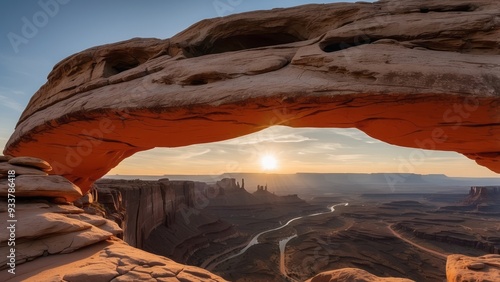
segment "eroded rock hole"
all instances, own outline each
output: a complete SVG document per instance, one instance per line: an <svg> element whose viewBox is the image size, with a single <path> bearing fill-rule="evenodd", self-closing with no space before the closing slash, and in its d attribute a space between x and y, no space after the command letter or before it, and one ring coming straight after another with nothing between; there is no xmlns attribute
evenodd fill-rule
<svg viewBox="0 0 500 282"><path fill-rule="evenodd" d="M147 61L150 55L146 54L137 53L132 56L129 54L118 53L116 54L111 54L104 59L105 63L103 74L103 77L109 77L120 73L134 68Z"/></svg>
<svg viewBox="0 0 500 282"><path fill-rule="evenodd" d="M195 86L198 85L203 85L209 83L206 80L202 79L195 79L191 81L187 84Z"/></svg>
<svg viewBox="0 0 500 282"><path fill-rule="evenodd" d="M239 35L218 39L211 44L208 45L204 44L192 47L189 51L193 56L200 56L210 54L215 54L227 52L243 50L285 44L302 41L307 38L286 33L271 33L269 34L259 34Z"/></svg>
<svg viewBox="0 0 500 282"><path fill-rule="evenodd" d="M466 5L460 5L452 7L437 7L435 8L421 7L420 10L421 13L436 12L468 12L473 11L477 8L473 6L468 4Z"/></svg>
<svg viewBox="0 0 500 282"><path fill-rule="evenodd" d="M218 81L224 80L231 77L227 75L222 73L214 72L203 72L205 73L201 73L188 77L181 81L182 86L183 85L191 85L193 86L202 85L215 82Z"/></svg>
<svg viewBox="0 0 500 282"><path fill-rule="evenodd" d="M120 73L127 70L137 67L139 64L139 62L135 61L137 62L119 62L115 65L111 67L113 71L117 72L115 73Z"/></svg>
<svg viewBox="0 0 500 282"><path fill-rule="evenodd" d="M346 40L340 41L328 41L320 43L320 47L323 51L328 53L340 51L353 47L354 47L366 44L370 44L372 41L369 37L363 36L361 36L363 37Z"/></svg>

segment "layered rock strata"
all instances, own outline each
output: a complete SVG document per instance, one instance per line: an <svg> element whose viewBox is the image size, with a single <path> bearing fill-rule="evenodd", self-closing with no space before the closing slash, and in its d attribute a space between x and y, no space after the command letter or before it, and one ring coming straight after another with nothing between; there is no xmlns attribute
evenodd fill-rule
<svg viewBox="0 0 500 282"><path fill-rule="evenodd" d="M68 204L82 196L81 189L63 177L56 175L43 175L44 171L51 171L50 165L41 159L24 157L15 158L4 157L0 159L0 165L7 170L0 180L0 216L7 220L0 222L0 229L8 231L0 233L0 251L4 254L15 253L14 257L1 256L0 261L0 269L7 269L10 263L21 264L42 256L69 253L107 239L122 232L121 228L115 223L98 216L86 214L80 209Z"/></svg>
<svg viewBox="0 0 500 282"><path fill-rule="evenodd" d="M439 228L435 228L430 224L419 220L412 221L403 221L396 224L394 229L405 231L419 238L461 246L473 248L485 251L492 254L500 254L500 235L494 226L482 226L482 228L478 228L476 232L465 232L457 231L455 227L462 221L453 222L455 223L451 224L448 222L440 222ZM450 216L450 222L453 220Z"/></svg>
<svg viewBox="0 0 500 282"><path fill-rule="evenodd" d="M498 59L500 52L500 2L491 0L458 0L434 1L412 0L408 1L381 1L374 3L344 3L259 11L202 21L169 39L136 39L92 48L71 56L58 63L49 75L47 82L31 99L5 149L5 153L14 156L28 155L43 158L53 166L53 173L63 175L86 192L92 183L132 154L155 147L176 147L223 140L244 135L278 124L296 127L355 127L384 142L400 146L459 152L496 172L500 172L500 151L497 137L500 133L500 63ZM425 157L425 152L415 151L415 158Z"/></svg>
<svg viewBox="0 0 500 282"><path fill-rule="evenodd" d="M99 195L107 195L103 200L109 202L108 198L115 198L115 195L120 195L121 201L113 204L117 208L123 207L125 216L123 222L124 240L131 245L153 253L166 256L184 264L193 253L200 249L205 248L216 242L222 242L236 235L232 225L202 210L208 205L207 190L209 186L189 181L170 181L164 178L158 181L120 180L102 179L97 182L97 190ZM110 209L110 213L118 213Z"/></svg>
<svg viewBox="0 0 500 282"><path fill-rule="evenodd" d="M52 167L45 161L37 158L27 157L19 157L15 158L7 157L0 158L0 197L8 197L10 193L14 197L43 197L64 202L72 202L83 196L80 188L63 177L58 175L49 175L45 172L52 170Z"/></svg>
<svg viewBox="0 0 500 282"><path fill-rule="evenodd" d="M82 196L79 188L61 176L55 175L43 175L44 171L50 171L50 165L43 160L29 157L13 158L0 156L0 165L7 170L0 181L0 217L5 220L0 222L0 230L8 230L0 232L0 253L5 254L0 259L0 281L66 281L70 282L89 281L198 281L226 281L221 278L200 268L183 265L166 258L145 252L130 246L115 236L121 235L122 230L115 222L96 215L87 213L82 209L68 203Z"/></svg>
<svg viewBox="0 0 500 282"><path fill-rule="evenodd" d="M121 192L116 189L108 188L104 188L102 187L98 189L94 185L97 196L97 202L102 206L103 210L101 211L103 216L116 222L120 226L124 227L124 221L126 217L126 210Z"/></svg>
<svg viewBox="0 0 500 282"><path fill-rule="evenodd" d="M158 181L112 180L102 179L97 184L97 191L108 190L115 190L110 194L120 194L122 199L120 203L116 203L117 206L123 206L125 216L123 226L125 231L124 236L124 240L129 244L135 247L143 248L143 244L153 229L163 224L168 226L174 224L177 216L182 216L178 211L183 211L187 216L189 208L194 208L194 204L195 194L193 182L184 181L180 182L171 182L167 180Z"/></svg>

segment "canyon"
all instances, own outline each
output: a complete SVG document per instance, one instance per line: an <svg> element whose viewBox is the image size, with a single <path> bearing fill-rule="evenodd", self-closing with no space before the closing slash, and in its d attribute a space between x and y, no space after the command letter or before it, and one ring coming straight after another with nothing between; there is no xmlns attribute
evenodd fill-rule
<svg viewBox="0 0 500 282"><path fill-rule="evenodd" d="M234 179L224 178L225 174L209 177L213 184L182 180L169 180L163 177L156 181L105 179L97 181L99 195L124 193L121 203L126 205L124 232L142 234L142 243L129 239L136 235L125 236L124 240L132 245L156 254L166 256L180 262L205 268L230 281L304 281L315 275L340 266L344 269L358 269L372 275L399 277L413 281L441 281L445 279L447 256L456 253L472 256L486 256L491 260L500 254L500 239L498 235L500 207L494 210L474 209L467 202L467 187L457 188L459 180L440 176L414 175L405 192L396 193L389 190L380 190L380 184L375 181L380 175L358 174L353 178L348 174L323 174L299 175L316 186L325 178L335 184L335 195L309 191L304 195L313 196L307 203L296 196L278 196L269 192L265 186L257 185L253 193L249 192ZM419 184L419 180L439 180L441 193L416 191L411 186ZM240 181L247 184L253 183L252 179L265 179L273 183L279 183L270 175L246 175L251 178ZM153 211L150 207L162 208L175 199L177 210L166 209L162 219L152 215L161 215L163 211ZM179 196L169 197L155 196L175 187ZM362 178L373 181L369 187L358 186ZM495 191L494 187L471 187L472 191L490 190ZM350 186L349 191L338 187L353 184L351 179L358 179L358 184ZM147 229L135 226L136 222L141 222L143 226L158 226ZM110 214L116 213L116 203L111 203ZM430 182L421 181L421 185L436 187ZM491 204L499 203L494 197L487 201ZM147 207L141 207L143 199L147 199ZM295 174L295 182L303 183ZM281 190L270 185L270 190Z"/></svg>
<svg viewBox="0 0 500 282"><path fill-rule="evenodd" d="M9 189L14 177L18 183L16 210L20 220L16 234L17 258L2 257L0 279L7 281L27 280L86 281L226 281L226 277L236 281L281 280L279 242L288 237L283 266L290 279L314 281L345 281L356 277L363 281L399 281L437 279L452 281L491 280L499 277L497 189L473 187L464 205L443 203L441 197L416 196L411 200L394 193L359 196L348 199L326 197L310 204L293 195L281 199L261 188L254 197L233 180L221 180L217 197L202 183L164 179L152 182L99 180L124 159L136 153L156 147L179 147L236 138L277 124L293 127L343 128L354 127L383 142L406 147L457 152L500 174L500 93L500 2L491 0L396 1L384 0L373 3L340 3L251 12L201 21L169 39L139 38L91 48L68 57L53 67L45 84L32 96L0 158L1 216L11 214ZM269 233L249 252L230 261L219 261L218 251L224 246L241 246L258 229L274 229L280 221L317 212L333 203L354 203L333 213L323 214L305 222L298 220L277 234ZM16 266L17 276L8 276L9 262ZM2 233L1 242L7 246L10 237ZM95 193L100 194L103 204L94 201ZM6 221L0 222L0 229L10 228ZM249 217L246 205L252 206L253 217ZM159 256L134 248L163 253ZM5 246L1 253L12 253ZM249 265L245 258L256 258ZM208 270L188 264L204 265ZM232 247L224 255L237 251Z"/></svg>
<svg viewBox="0 0 500 282"><path fill-rule="evenodd" d="M245 241L261 225L263 229L276 221L283 220L291 216L319 209L319 207L310 207L295 195L278 196L266 191L263 186L251 194L234 179L223 178L211 185L202 182L184 181L171 181L165 178L155 181L102 179L96 182L98 198L106 211L105 216L113 220L113 214L122 214L123 240L132 246L157 254L171 258L178 262L201 264L212 253L217 253L229 245L238 245ZM248 214L252 214L255 219L247 218ZM239 214L243 215L239 219L235 219ZM234 225L240 225L237 230Z"/></svg>

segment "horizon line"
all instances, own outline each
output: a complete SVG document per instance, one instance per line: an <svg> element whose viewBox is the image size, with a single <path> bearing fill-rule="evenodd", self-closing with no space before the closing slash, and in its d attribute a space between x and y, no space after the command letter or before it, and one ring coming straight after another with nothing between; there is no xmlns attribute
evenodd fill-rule
<svg viewBox="0 0 500 282"><path fill-rule="evenodd" d="M408 173L386 172L370 172L372 173L364 172L306 172L284 173L260 172L223 172L225 173L217 174L178 174L174 173L170 174L107 174L102 177L111 176L151 176L149 177L157 176L155 177L170 176L221 176L225 174L247 174L282 175L286 175L309 174L363 174L367 175L380 174L386 174L409 175L434 176L444 176L450 178L493 178L491 179L499 178L500 181L500 174L498 177L490 176L449 176L443 173L420 174L418 173Z"/></svg>

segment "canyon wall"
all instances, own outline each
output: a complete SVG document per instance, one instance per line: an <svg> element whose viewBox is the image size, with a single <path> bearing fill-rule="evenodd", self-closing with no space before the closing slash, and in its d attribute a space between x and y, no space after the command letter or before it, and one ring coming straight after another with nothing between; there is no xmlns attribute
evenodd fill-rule
<svg viewBox="0 0 500 282"><path fill-rule="evenodd" d="M171 181L164 179L157 181L100 179L96 184L98 193L103 200L99 202L107 207L108 213L113 214L120 213L119 210L123 209L124 218L122 226L124 235L123 240L133 246L157 254L169 257L176 261L185 263L190 255L201 248L208 247L210 243L223 241L236 235L232 225L202 210L208 203L207 193L214 188L200 182L186 181ZM235 180L230 178L220 182L227 189L236 189ZM109 202L109 198L119 198L118 202L113 201Z"/></svg>
<svg viewBox="0 0 500 282"><path fill-rule="evenodd" d="M1 233L0 238L0 253L5 254L0 259L0 281L167 281L227 281L202 269L178 263L164 257L151 254L132 247L116 237L122 235L122 230L116 223L67 203L82 195L78 187L61 176L47 174L52 168L45 161L31 157L13 158L0 155L0 217L12 219L0 222ZM120 214L120 194L109 188L109 197L102 197L108 208L117 210L111 214ZM102 212L102 207L93 202L78 200L80 204L90 211ZM150 226L147 224L139 227L146 231ZM148 223L146 215L142 215L143 222ZM144 211L152 211L152 208Z"/></svg>
<svg viewBox="0 0 500 282"><path fill-rule="evenodd" d="M500 63L498 59L500 52L500 2L491 0L457 0L431 1L411 0L326 4L246 13L202 21L169 39L135 39L91 48L69 57L57 64L49 75L47 83L38 90L23 113L3 153L14 156L29 155L45 159L54 167L53 174L63 175L86 192L94 182L126 158L137 152L157 147L177 147L229 139L252 133L273 125L285 125L293 127L343 128L355 127L375 138L394 145L435 150L457 151L494 171L500 172L500 148L498 138L500 134Z"/></svg>
<svg viewBox="0 0 500 282"><path fill-rule="evenodd" d="M194 183L189 181L170 181L166 179L158 181L126 180L110 180L102 179L97 183L98 189L115 190L121 194L121 204L125 211L125 218L122 227L124 231L124 241L135 247L143 248L143 243L147 238L153 229L162 224L169 226L174 224L181 210L187 215L187 210L194 207L193 199L195 198L194 191Z"/></svg>
<svg viewBox="0 0 500 282"><path fill-rule="evenodd" d="M486 234L472 236L468 234L447 231L445 227L438 231L430 231L424 228L415 227L411 222L402 222L395 225L397 229L405 231L419 238L440 242L444 242L449 244L473 248L485 251L491 254L500 254L500 236L495 235L489 236L486 238L482 238Z"/></svg>

